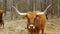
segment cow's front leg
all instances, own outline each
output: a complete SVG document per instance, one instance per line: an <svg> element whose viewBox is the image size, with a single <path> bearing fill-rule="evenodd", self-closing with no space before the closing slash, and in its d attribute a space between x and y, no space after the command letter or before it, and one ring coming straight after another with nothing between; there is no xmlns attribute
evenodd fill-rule
<svg viewBox="0 0 60 34"><path fill-rule="evenodd" d="M39 31L36 33L39 34Z"/></svg>
<svg viewBox="0 0 60 34"><path fill-rule="evenodd" d="M28 34L31 34L31 32L28 32Z"/></svg>
<svg viewBox="0 0 60 34"><path fill-rule="evenodd" d="M44 34L45 25L42 25L42 34Z"/></svg>
<svg viewBox="0 0 60 34"><path fill-rule="evenodd" d="M42 34L44 34L44 29L42 29Z"/></svg>
<svg viewBox="0 0 60 34"><path fill-rule="evenodd" d="M38 30L37 29L36 34L40 34L40 31Z"/></svg>
<svg viewBox="0 0 60 34"><path fill-rule="evenodd" d="M30 30L28 30L28 34L31 34L33 32Z"/></svg>

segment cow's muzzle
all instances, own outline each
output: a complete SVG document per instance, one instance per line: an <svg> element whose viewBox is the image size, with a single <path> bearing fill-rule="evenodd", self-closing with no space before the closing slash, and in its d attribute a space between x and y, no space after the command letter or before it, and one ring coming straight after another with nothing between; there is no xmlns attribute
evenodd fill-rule
<svg viewBox="0 0 60 34"><path fill-rule="evenodd" d="M31 24L27 27L30 29L35 29L35 26L32 24Z"/></svg>

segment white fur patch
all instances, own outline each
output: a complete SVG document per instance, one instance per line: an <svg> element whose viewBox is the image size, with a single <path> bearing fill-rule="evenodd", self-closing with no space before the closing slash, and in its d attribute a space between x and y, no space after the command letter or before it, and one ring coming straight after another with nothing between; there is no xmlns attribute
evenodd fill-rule
<svg viewBox="0 0 60 34"><path fill-rule="evenodd" d="M35 29L35 26L32 24L31 24L27 27L30 29ZM31 28L32 27L34 28Z"/></svg>

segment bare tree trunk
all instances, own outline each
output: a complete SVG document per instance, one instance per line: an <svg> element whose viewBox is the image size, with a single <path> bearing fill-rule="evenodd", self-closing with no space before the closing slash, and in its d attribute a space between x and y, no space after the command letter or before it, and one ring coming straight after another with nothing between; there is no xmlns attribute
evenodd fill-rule
<svg viewBox="0 0 60 34"><path fill-rule="evenodd" d="M58 1L58 12L57 17L59 17L59 0Z"/></svg>
<svg viewBox="0 0 60 34"><path fill-rule="evenodd" d="M12 7L11 8L11 20L13 20L13 11L14 11ZM14 0L11 1L12 4L10 5L14 5Z"/></svg>
<svg viewBox="0 0 60 34"><path fill-rule="evenodd" d="M4 12L6 16L7 6L7 0L3 0L4 2L4 6L3 4L4 8Z"/></svg>

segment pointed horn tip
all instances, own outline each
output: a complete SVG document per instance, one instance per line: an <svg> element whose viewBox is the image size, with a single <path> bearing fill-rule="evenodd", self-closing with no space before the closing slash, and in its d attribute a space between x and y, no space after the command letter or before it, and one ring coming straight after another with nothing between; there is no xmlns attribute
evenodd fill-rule
<svg viewBox="0 0 60 34"><path fill-rule="evenodd" d="M50 4L49 7L53 5L51 4Z"/></svg>
<svg viewBox="0 0 60 34"><path fill-rule="evenodd" d="M38 12L37 15L40 15L46 13L44 12ZM47 7L49 8L52 4L51 4Z"/></svg>

